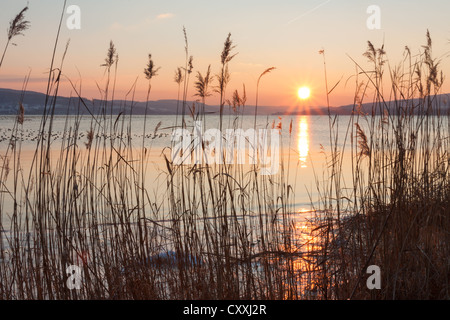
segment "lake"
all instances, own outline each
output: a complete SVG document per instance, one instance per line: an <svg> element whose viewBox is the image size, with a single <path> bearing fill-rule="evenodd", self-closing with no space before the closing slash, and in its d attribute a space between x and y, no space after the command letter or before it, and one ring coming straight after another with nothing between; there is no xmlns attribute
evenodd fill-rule
<svg viewBox="0 0 450 320"><path fill-rule="evenodd" d="M286 170L289 170L289 183L295 187L295 203L297 210L302 212L311 210L311 201L317 201L316 179L321 180L326 169L326 158L324 152L330 152L330 145L329 120L328 116L257 116L257 130L281 128L280 141L280 158ZM146 138L143 137L144 125L144 118L136 115L133 119L123 118L119 123L119 131L123 133L115 139L131 137L132 143L137 149L141 149L143 141L148 150L150 163L146 183L149 189L157 189L166 186L161 174L166 168L162 151L171 147L172 136L177 116L148 116L146 126ZM97 124L89 117L55 116L53 123L51 138L52 143L51 149L56 159L60 154L61 142L70 130L72 133L79 120L78 137L79 150L84 152L87 139L87 132ZM21 142L20 146L21 152L20 159L24 174L29 170L37 145L41 122L41 116L27 116L24 121L23 128L19 128L17 140ZM2 116L0 120L0 152L3 157L8 149L9 141L11 137L15 120L14 116ZM254 127L255 116L242 116L237 120L232 116L225 116L223 122L223 132L230 128L238 128L245 131ZM219 128L219 115L207 115L204 130ZM345 137L350 116L340 116L339 121L340 125L339 134L341 141ZM186 130L192 131L194 123L191 117L186 117ZM9 178L6 185L12 188L12 182ZM159 125L156 134L153 130ZM130 133L125 129L131 128ZM10 147L8 153L12 155ZM5 200L7 205L8 196ZM352 168L343 168L348 170Z"/></svg>
<svg viewBox="0 0 450 320"><path fill-rule="evenodd" d="M1 247L0 263L6 266L16 258L16 265L25 265L32 269L45 260L54 263L48 270L59 275L54 279L58 286L65 277L65 263L95 268L89 272L97 280L87 286L116 286L114 279L128 281L133 279L124 275L137 268L145 274L150 271L144 265L155 265L155 278L161 286L161 297L177 297L180 291L177 268L184 264L198 269L198 274L185 269L187 278L199 275L203 280L205 267L211 271L211 281L224 281L232 272L240 284L259 280L271 275L290 292L284 298L301 296L314 297L317 292L314 278L320 276L320 269L311 268L314 264L321 265L321 241L335 236L333 230L320 227L322 222L340 215L339 222L353 221L350 215L341 220L345 214L354 212L353 181L363 194L367 188L367 176L374 182L371 188L379 188L379 177L372 175L371 165L389 179L384 180L380 194L389 202L391 186L396 184L397 174L394 163L402 154L400 149L407 150L411 155L424 154L431 163L435 162L432 157L442 157L449 131L444 119L429 118L424 121L419 117L404 119L405 125L398 128L394 116L388 121L363 116L330 118L326 116L258 116L243 116L239 117L208 115L200 122L186 116L183 126L181 116L149 116L146 121L141 117L107 117L97 121L90 117L57 116L41 130L42 117L25 117L23 124L18 124L15 117L0 117L1 187L0 191ZM367 138L373 162L363 155L363 140ZM342 243L338 235L332 243L337 253ZM391 144L400 136L406 137L407 144ZM13 279L14 268L5 273L4 279ZM302 255L307 255L314 260L303 260ZM105 272L111 272L117 275L111 278ZM417 170L423 164L417 161Z"/></svg>

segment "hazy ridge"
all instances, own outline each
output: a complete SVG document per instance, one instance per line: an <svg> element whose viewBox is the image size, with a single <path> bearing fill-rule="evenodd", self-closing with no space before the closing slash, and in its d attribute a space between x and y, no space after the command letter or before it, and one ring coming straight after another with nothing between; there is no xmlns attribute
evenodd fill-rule
<svg viewBox="0 0 450 320"><path fill-rule="evenodd" d="M78 114L99 114L104 105L102 100L83 98L81 103L79 97L57 97L55 107L55 115ZM328 115L328 107L309 107L302 110L292 111L293 107L281 106L258 106L258 115ZM0 115L12 115L17 114L20 99L23 91L10 89L0 89ZM25 91L23 97L23 104L26 115L41 115L44 110L46 96L42 93L31 91ZM114 100L113 102L108 101L107 112L111 113L111 104L113 107L112 113L117 114L121 112L128 114L131 112L138 115L145 113L146 103L126 100ZM182 103L175 100L157 100L148 102L148 115L175 115L177 112L177 108L182 109ZM442 94L437 96L432 102L433 106L440 104L442 114L450 114L450 101L449 94ZM330 107L330 114L349 115L353 113L354 105L343 105L345 106ZM209 113L219 113L219 106L215 105L206 105L205 110ZM362 113L372 113L372 103L366 103L361 106ZM243 113L247 115L252 115L255 111L254 106L245 106ZM194 101L188 101L186 104L186 114L190 114ZM394 109L398 103L387 101L386 103L388 107ZM229 114L233 112L227 105L224 109L224 114ZM54 98L50 98L48 105L51 106ZM414 105L418 104L418 99L414 99ZM200 107L200 102L195 104ZM415 109L414 113L419 112Z"/></svg>

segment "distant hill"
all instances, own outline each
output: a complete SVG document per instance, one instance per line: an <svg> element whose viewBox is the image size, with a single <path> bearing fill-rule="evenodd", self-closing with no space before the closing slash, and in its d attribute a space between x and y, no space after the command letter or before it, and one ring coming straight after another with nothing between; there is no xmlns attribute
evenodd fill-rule
<svg viewBox="0 0 450 320"><path fill-rule="evenodd" d="M353 105L343 105L345 106L331 107L329 111L327 107L310 107L305 110L293 112L277 112L276 115L328 115L328 111L331 115L350 115L357 111L357 107ZM415 99L411 100L385 101L387 107L391 112L393 114L400 109L404 110L413 106L412 113L416 115L424 111L417 107L420 103L419 99ZM431 105L433 108L433 114L437 113L436 107L439 106L440 114L450 115L450 94L443 94L433 97ZM373 114L379 115L384 112L384 108L374 107L374 103L365 103L360 106L359 111L364 114Z"/></svg>
<svg viewBox="0 0 450 320"><path fill-rule="evenodd" d="M55 107L55 114L60 115L81 113L82 114L99 114L103 107L104 102L94 99L82 98L82 103L78 97L57 97ZM19 102L23 93L19 90L5 89L0 89L0 115L16 115L19 108ZM44 109L46 96L42 93L31 91L25 91L23 99L23 104L26 114L31 115L38 115L42 114ZM177 113L177 107L181 113L182 104L176 100L159 100L155 101L149 101L148 106L148 115L171 115ZM111 105L113 106L112 113L116 114L123 112L127 114L131 112L134 114L145 114L146 102L135 102L120 100L115 100L112 102L108 100L107 113L111 113ZM258 109L258 114L272 114L280 110L286 108L260 106ZM204 110L209 113L219 113L219 106L207 105ZM246 106L244 109L244 114L254 114L254 106ZM194 102L189 100L186 104L186 113L189 114ZM224 108L224 114L232 112L228 106ZM196 104L196 108L200 108L200 104ZM47 104L52 106L52 100Z"/></svg>
<svg viewBox="0 0 450 320"><path fill-rule="evenodd" d="M99 114L104 106L101 100L73 97L57 97L55 107L55 115L78 114ZM354 107L352 104L338 107L330 107L330 111L327 107L309 107L302 110L298 110L292 111L292 108L280 106L258 106L258 115L327 115L329 111L333 115L349 115L353 113ZM20 90L4 89L0 89L0 115L13 115L17 114L22 94ZM43 113L44 109L46 96L42 93L31 91L25 91L23 98L23 106L27 115L39 115ZM121 112L128 114L132 113L139 115L145 114L146 102L134 102L122 100L115 100L112 102L108 100L107 113L111 113L111 104L113 114L117 114ZM177 113L177 107L181 113L182 104L175 100L159 100L148 102L148 115L172 115ZM432 106L440 105L441 113L446 114L450 114L450 98L448 94L437 95ZM373 106L371 102L361 105L361 111L368 114L372 113ZM211 105L206 105L205 112L219 114L219 106ZM244 109L244 114L253 115L255 111L254 106L246 106ZM387 106L392 110L396 110L398 103L392 102L386 102ZM190 101L186 103L186 113L189 114L194 102ZM223 113L228 114L233 113L230 107L226 106ZM417 105L419 101L415 98L412 105ZM54 105L51 98L47 105ZM411 105L403 101L402 106ZM199 108L201 104L196 104L195 108ZM417 108L412 113L418 114ZM379 114L379 110L376 110L375 114Z"/></svg>

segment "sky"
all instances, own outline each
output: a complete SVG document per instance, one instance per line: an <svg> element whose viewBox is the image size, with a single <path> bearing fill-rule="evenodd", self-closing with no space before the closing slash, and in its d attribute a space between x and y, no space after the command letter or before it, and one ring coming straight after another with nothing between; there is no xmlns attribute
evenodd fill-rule
<svg viewBox="0 0 450 320"><path fill-rule="evenodd" d="M384 44L390 64L395 65L402 61L405 46L410 47L412 54L418 54L426 42L426 30L430 31L433 41L433 56L440 59L444 74L450 74L449 54L450 50L450 25L448 17L450 1L415 1L291 0L191 1L171 0L163 1L141 0L68 0L66 6L75 5L80 8L80 29L70 30L65 24L72 14L65 12L56 57L58 66L68 40L70 41L63 69L64 76L82 87L82 96L89 98L100 98L99 87L103 88L106 81L104 62L110 41L114 41L119 57L115 98L123 99L136 80L136 100L142 101L146 99L147 84L143 72L150 52L157 67L162 67L152 82L151 100L177 99L178 87L173 80L175 69L185 63L183 26L186 28L190 54L194 59L194 76L199 70L203 75L210 64L214 75L220 72L220 56L226 36L230 33L237 54L230 64L231 80L227 89L228 95L236 89L241 92L245 84L249 106L255 103L256 83L260 74L269 67L277 68L261 79L258 104L270 106L320 106L326 104L323 55L318 52L324 49L329 89L342 79L330 96L330 105L335 106L353 103L355 88L355 66L350 57L369 70L370 66L363 54L367 48L367 41L371 41L377 48ZM0 88L21 89L24 77L31 71L31 80L26 89L45 93L54 43L63 6L63 0L0 0L0 50L6 44L9 21L28 3L29 7L25 18L30 21L30 29L12 41L17 45L9 47L0 71ZM369 29L366 22L373 15L366 10L372 5L380 7L380 29ZM305 101L298 100L297 91L302 85L311 88L311 98ZM61 95L71 95L71 87L67 81L62 84ZM194 100L194 77L191 77L188 98ZM219 104L218 94L208 97L207 104ZM446 80L443 91L450 92L450 87Z"/></svg>

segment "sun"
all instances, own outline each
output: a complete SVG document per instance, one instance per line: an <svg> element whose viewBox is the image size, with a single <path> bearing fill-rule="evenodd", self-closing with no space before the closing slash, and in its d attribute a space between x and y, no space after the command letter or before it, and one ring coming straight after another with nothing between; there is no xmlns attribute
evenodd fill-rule
<svg viewBox="0 0 450 320"><path fill-rule="evenodd" d="M308 87L302 87L298 89L298 97L303 100L305 100L309 98L310 97L311 91Z"/></svg>

